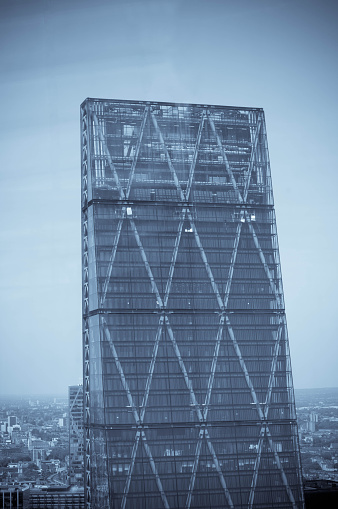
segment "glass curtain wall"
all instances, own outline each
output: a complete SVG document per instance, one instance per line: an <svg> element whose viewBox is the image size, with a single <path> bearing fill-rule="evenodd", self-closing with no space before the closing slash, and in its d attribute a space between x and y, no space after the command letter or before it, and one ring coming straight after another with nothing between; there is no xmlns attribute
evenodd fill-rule
<svg viewBox="0 0 338 509"><path fill-rule="evenodd" d="M81 106L82 142L83 290L84 379L87 507L92 509L233 508L302 508L303 504L295 407L271 181L263 110L217 106L88 99Z"/></svg>
<svg viewBox="0 0 338 509"><path fill-rule="evenodd" d="M69 386L68 390L69 406L69 478L70 484L78 484L83 486L84 476L83 478L84 456L83 423L83 385L78 385L76 386Z"/></svg>

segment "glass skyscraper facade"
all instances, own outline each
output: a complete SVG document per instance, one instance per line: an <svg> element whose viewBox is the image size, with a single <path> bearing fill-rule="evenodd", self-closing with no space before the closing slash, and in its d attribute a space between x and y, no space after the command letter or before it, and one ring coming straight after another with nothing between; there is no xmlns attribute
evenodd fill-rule
<svg viewBox="0 0 338 509"><path fill-rule="evenodd" d="M134 101L87 99L81 106L82 143L83 313L86 501L89 509L236 508L303 508L299 452L293 388L264 115L263 109Z"/></svg>
<svg viewBox="0 0 338 509"><path fill-rule="evenodd" d="M84 423L83 414L83 385L77 385L75 386L69 386L68 390L69 406L69 481L71 485L76 484L83 486L84 476L83 477L84 467L84 444L83 421Z"/></svg>

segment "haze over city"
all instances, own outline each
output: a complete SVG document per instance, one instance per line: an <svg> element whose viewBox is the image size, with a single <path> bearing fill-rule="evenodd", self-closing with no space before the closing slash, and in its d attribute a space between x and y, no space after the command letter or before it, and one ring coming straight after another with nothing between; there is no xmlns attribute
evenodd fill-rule
<svg viewBox="0 0 338 509"><path fill-rule="evenodd" d="M219 1L165 0L36 1L2 0L0 6L1 67L3 71L0 85L3 117L1 124L1 265L0 294L2 311L0 394L43 393L65 393L68 385L80 383L82 372L81 306L80 138L79 105L87 97L94 97L229 105L264 108L266 119L295 388L337 387L337 306L336 289L338 282L336 263L338 246L336 231L337 190L337 3L332 1L294 0Z"/></svg>

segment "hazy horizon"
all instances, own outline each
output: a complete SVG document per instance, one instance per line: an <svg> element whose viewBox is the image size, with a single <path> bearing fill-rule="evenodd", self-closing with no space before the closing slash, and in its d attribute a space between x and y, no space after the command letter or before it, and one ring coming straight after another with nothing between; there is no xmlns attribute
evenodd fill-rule
<svg viewBox="0 0 338 509"><path fill-rule="evenodd" d="M68 399L68 391L64 393L38 393L16 394L0 394L0 401L6 399L11 399L9 398L18 399L28 399L26 398L35 399L43 399L47 398L64 399ZM334 391L338 391L338 386L336 387L322 387L304 388L300 388L294 387L295 392L304 391L328 391L332 390Z"/></svg>

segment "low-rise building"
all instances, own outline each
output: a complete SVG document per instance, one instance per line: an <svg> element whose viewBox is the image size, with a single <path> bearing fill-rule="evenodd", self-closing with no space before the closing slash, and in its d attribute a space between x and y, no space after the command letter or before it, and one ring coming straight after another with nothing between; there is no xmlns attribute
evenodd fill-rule
<svg viewBox="0 0 338 509"><path fill-rule="evenodd" d="M30 490L28 485L8 484L0 484L0 509L29 509L29 502Z"/></svg>
<svg viewBox="0 0 338 509"><path fill-rule="evenodd" d="M44 487L31 489L30 498L30 509L84 509L84 489L74 486L68 487Z"/></svg>

